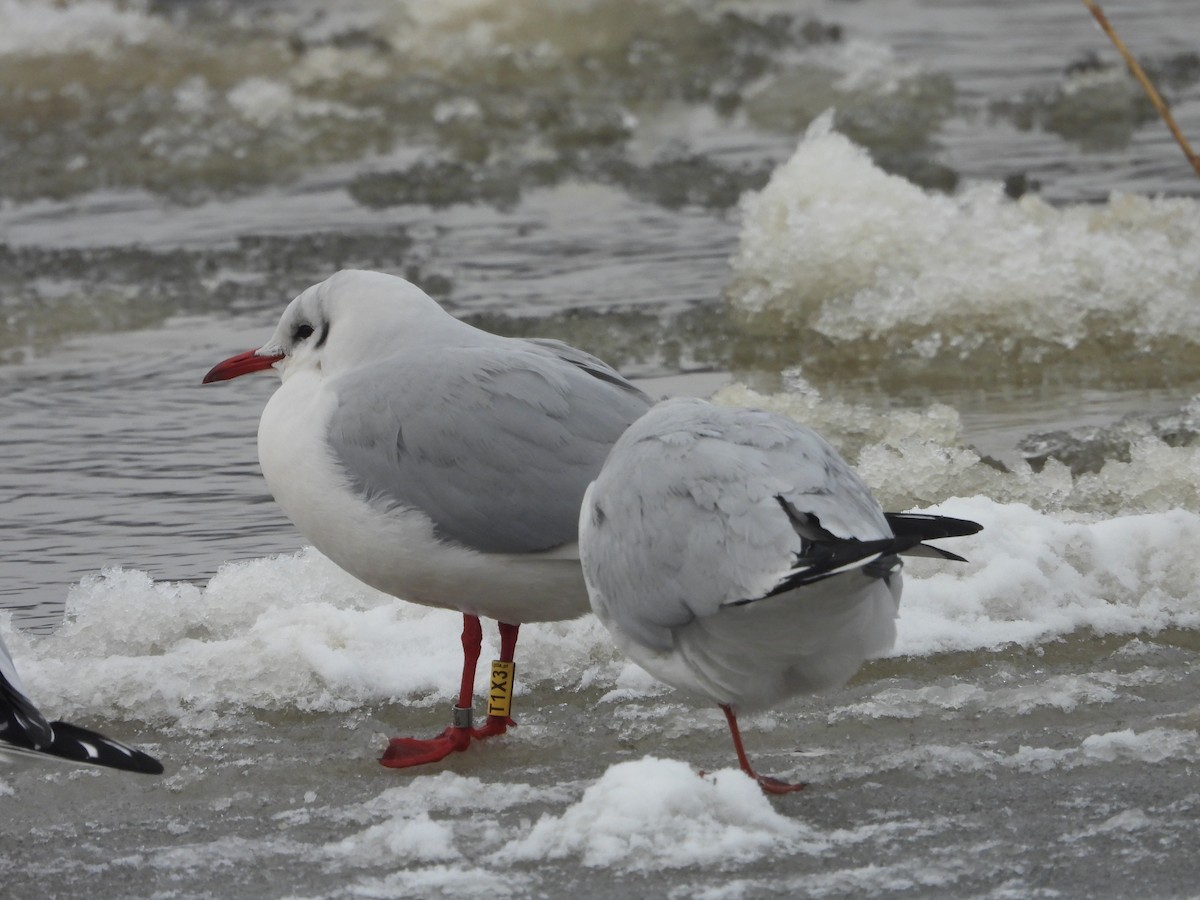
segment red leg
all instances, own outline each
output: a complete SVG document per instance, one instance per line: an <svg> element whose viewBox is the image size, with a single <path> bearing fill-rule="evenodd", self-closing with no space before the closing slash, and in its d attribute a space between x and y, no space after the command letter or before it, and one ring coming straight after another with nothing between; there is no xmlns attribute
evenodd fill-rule
<svg viewBox="0 0 1200 900"><path fill-rule="evenodd" d="M518 635L519 625L499 623L499 629L501 640L500 661L509 663L513 662ZM479 739L505 733L508 726L517 724L509 716L493 715L489 714L483 728L473 729L472 736Z"/></svg>
<svg viewBox="0 0 1200 900"><path fill-rule="evenodd" d="M462 635L464 662L458 703L455 709L455 724L446 729L439 735L431 739L399 738L392 739L380 760L381 765L396 768L412 767L439 761L453 752L465 750L471 741L470 713L472 705L474 681L482 640L482 629L478 617L464 614L464 625Z"/></svg>
<svg viewBox="0 0 1200 900"><path fill-rule="evenodd" d="M473 696L475 676L482 643L482 627L478 617L464 614L464 627L462 635L462 643L464 658L463 672L460 684L460 691L456 709L471 709L473 705Z"/></svg>
<svg viewBox="0 0 1200 900"><path fill-rule="evenodd" d="M380 761L384 766L396 768L412 767L439 761L454 752L465 750L472 739L481 739L505 733L508 726L516 724L507 716L489 715L484 727L476 729L471 727L471 717L475 676L482 643L482 629L478 617L465 614L462 636L464 663L458 701L454 711L454 724L432 739L392 738ZM513 662L519 626L500 622L501 648L501 661Z"/></svg>
<svg viewBox="0 0 1200 900"><path fill-rule="evenodd" d="M805 787L805 783L787 783L769 776L758 775L751 766L744 749L735 714L731 706L722 704L721 708L725 715L730 729L735 749L741 769L758 783L764 792L770 794L783 794L798 791Z"/></svg>

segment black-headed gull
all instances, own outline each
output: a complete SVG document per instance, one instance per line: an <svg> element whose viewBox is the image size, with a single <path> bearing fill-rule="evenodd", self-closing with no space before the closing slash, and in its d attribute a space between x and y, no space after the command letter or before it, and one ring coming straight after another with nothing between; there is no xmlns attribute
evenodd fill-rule
<svg viewBox="0 0 1200 900"><path fill-rule="evenodd" d="M884 514L861 479L817 433L787 418L762 411L718 407L702 400L678 398L657 404L619 438L596 481L589 488L581 508L580 553L593 609L625 654L665 683L716 702L725 711L740 766L771 794L803 788L755 773L746 757L734 711L766 708L787 697L840 686L866 661L892 648L901 589L901 553L962 560L954 554L923 544L924 540L976 533L981 525L927 514Z"/></svg>
<svg viewBox="0 0 1200 900"><path fill-rule="evenodd" d="M59 721L49 722L27 696L7 647L0 637L0 761L13 762L34 760L45 761L67 761L113 768L147 774L161 774L164 768L156 759L141 751L129 747L106 736L75 725Z"/></svg>
<svg viewBox="0 0 1200 900"><path fill-rule="evenodd" d="M504 338L456 320L416 286L400 278L376 272L343 271L301 293L287 306L273 335L263 346L218 363L204 378L204 384L274 367L283 380L263 412L257 438L262 472L275 499L308 540L343 569L373 587L409 601L463 611L464 669L452 726L433 739L393 738L380 762L403 768L436 761L480 738L505 732L514 670L512 662L520 623L570 619L588 612L587 593L577 554L577 527L582 496L618 436L651 405L645 395L599 359L558 341ZM480 616L500 622L501 659L494 665L486 725L472 729L472 692L481 639Z"/></svg>

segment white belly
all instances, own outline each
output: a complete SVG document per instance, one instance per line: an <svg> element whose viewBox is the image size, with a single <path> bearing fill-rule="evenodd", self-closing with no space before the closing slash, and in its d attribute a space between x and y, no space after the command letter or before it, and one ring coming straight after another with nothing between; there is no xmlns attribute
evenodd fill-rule
<svg viewBox="0 0 1200 900"><path fill-rule="evenodd" d="M788 697L835 688L847 682L866 660L881 656L893 646L896 634L895 623L901 590L901 575L896 571L889 585L882 580L853 575L835 577L791 592L742 606L728 607L712 616L698 618L674 631L674 648L659 653L612 628L619 646L651 674L687 692L744 710L767 708Z"/></svg>
<svg viewBox="0 0 1200 900"><path fill-rule="evenodd" d="M258 448L262 472L275 499L308 541L347 572L373 587L411 602L457 610L515 624L573 618L588 611L587 593L577 555L572 546L535 554L486 554L437 539L431 520L417 509L386 508L368 503L350 484L331 455L324 437L336 401L331 391L321 391L319 374L299 371L286 380L268 402L259 425Z"/></svg>

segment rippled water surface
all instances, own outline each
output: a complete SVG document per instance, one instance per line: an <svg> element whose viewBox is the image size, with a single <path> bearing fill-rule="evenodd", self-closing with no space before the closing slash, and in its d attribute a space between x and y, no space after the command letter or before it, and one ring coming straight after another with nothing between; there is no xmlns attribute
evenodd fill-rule
<svg viewBox="0 0 1200 900"><path fill-rule="evenodd" d="M63 769L0 772L0 877L13 896L832 896L1191 896L1197 884L1200 604L1194 546L1200 534L1200 182L1081 4L1070 2L591 0L306 3L10 2L0 5L0 502L4 526L0 606L12 612L11 647L32 694L49 711L145 744L168 765L162 780ZM732 763L720 716L664 691L620 659L592 620L523 629L516 732L414 777L374 765L388 735L440 731L457 678L457 621L365 591L311 551L275 506L258 471L253 438L271 377L200 387L212 363L263 342L288 299L342 266L404 274L472 323L507 334L560 337L605 357L655 393L692 393L780 409L812 423L838 444L890 508L938 507L985 522L964 567L910 566L897 649L840 691L749 720L746 739L763 770L811 782L805 793L767 802L720 767ZM1106 3L1108 15L1163 89L1185 133L1200 141L1200 8L1191 0Z"/></svg>

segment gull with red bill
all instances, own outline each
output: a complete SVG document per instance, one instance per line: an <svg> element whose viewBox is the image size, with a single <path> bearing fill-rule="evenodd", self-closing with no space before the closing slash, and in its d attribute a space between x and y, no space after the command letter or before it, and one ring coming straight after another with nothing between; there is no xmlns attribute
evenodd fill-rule
<svg viewBox="0 0 1200 900"><path fill-rule="evenodd" d="M589 611L578 553L577 530L582 496L620 434L651 405L644 394L598 358L556 340L502 338L455 319L416 286L400 278L376 272L346 270L302 292L287 306L273 335L263 346L220 362L203 378L206 384L274 368L283 381L265 406L258 432L258 453L265 480L281 508L315 547L358 580L407 601L462 611L464 664L452 725L434 739L393 738L380 761L398 769L433 762L507 729L518 631L522 623L571 619ZM501 644L486 724L473 728L472 698L482 636L480 617L498 620Z"/></svg>

